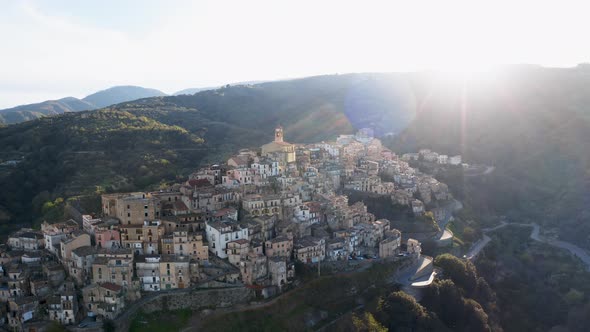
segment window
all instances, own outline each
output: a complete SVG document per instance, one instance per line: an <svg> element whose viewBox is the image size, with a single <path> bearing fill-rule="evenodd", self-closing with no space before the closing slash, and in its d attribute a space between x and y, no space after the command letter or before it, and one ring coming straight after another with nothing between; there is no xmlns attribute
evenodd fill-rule
<svg viewBox="0 0 590 332"><path fill-rule="evenodd" d="M127 213L127 216L130 217L131 217L131 213Z"/></svg>
<svg viewBox="0 0 590 332"><path fill-rule="evenodd" d="M127 205L127 209L130 209L130 205Z"/></svg>
<svg viewBox="0 0 590 332"><path fill-rule="evenodd" d="M145 204L144 209L148 209L148 205L146 205Z"/></svg>
<svg viewBox="0 0 590 332"><path fill-rule="evenodd" d="M148 217L148 212L145 212L145 217Z"/></svg>

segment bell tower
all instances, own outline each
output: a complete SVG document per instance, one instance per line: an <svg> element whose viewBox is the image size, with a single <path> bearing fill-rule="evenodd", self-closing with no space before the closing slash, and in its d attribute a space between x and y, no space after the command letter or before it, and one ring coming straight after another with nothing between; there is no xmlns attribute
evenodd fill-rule
<svg viewBox="0 0 590 332"><path fill-rule="evenodd" d="M275 142L283 142L283 130L282 126L279 125L275 130Z"/></svg>

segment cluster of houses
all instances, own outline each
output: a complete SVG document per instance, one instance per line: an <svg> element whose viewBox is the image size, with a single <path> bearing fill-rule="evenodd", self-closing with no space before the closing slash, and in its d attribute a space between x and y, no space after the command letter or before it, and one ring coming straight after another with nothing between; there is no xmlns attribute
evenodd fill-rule
<svg viewBox="0 0 590 332"><path fill-rule="evenodd" d="M295 278L295 262L311 264L323 261L343 261L368 257L384 259L398 255L402 245L402 234L385 219L376 219L362 202L351 204L341 189L364 191L391 197L392 202L410 207L417 214L423 213L430 201L447 199L451 196L445 185L415 170L365 131L352 135L341 135L336 141L305 145L295 145L283 141L283 128L277 127L274 140L257 151L243 149L224 164L204 167L191 174L186 181L156 192L115 193L101 195L102 211L94 216L85 215L78 221L71 220L52 224L44 223L39 230L24 229L11 235L5 247L0 250L1 275L0 299L8 304L3 308L4 323L16 330L27 330L39 319L54 320L62 324L73 324L88 316L115 319L131 301L139 299L143 293L188 288L210 280L238 283L276 293L285 289ZM420 254L420 242L407 238L409 252ZM230 267L224 273L214 274L206 272L222 265ZM381 181L383 174L394 181Z"/></svg>
<svg viewBox="0 0 590 332"><path fill-rule="evenodd" d="M451 156L443 154L440 154L429 149L420 149L418 153L407 153L402 155L401 159L405 161L415 160L416 161L421 160L432 163L443 165L463 166L462 159L461 155Z"/></svg>

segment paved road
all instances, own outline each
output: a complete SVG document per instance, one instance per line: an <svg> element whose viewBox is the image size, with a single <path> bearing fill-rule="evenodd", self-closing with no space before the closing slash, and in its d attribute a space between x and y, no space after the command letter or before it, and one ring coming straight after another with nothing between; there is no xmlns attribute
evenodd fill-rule
<svg viewBox="0 0 590 332"><path fill-rule="evenodd" d="M491 240L491 238L485 234L484 234L482 239L481 239L474 243L472 247L465 256L466 259L472 260L477 257L477 256L481 251Z"/></svg>
<svg viewBox="0 0 590 332"><path fill-rule="evenodd" d="M495 166L487 166L485 170L481 172L473 173L466 172L465 171L464 176L471 177L486 175L490 174L491 173L495 170Z"/></svg>
<svg viewBox="0 0 590 332"><path fill-rule="evenodd" d="M463 206L461 202L455 199L453 199L454 200L442 208L445 209L445 216L441 220L437 220L437 222L441 230L439 234L438 233L438 237L441 237L447 225L452 219L452 214L456 211L462 209Z"/></svg>
<svg viewBox="0 0 590 332"><path fill-rule="evenodd" d="M504 221L501 224L492 228L485 228L482 230L484 234L482 239L475 243L466 256L467 259L473 260L491 240L491 239L486 233L502 228L509 225L512 226L519 226L532 227L530 238L535 241L540 242L559 248L567 250L576 257L580 259L586 266L586 267L590 272L590 255L583 249L571 243L565 241L545 238L540 235L540 226L535 223L523 224L525 223L508 223Z"/></svg>

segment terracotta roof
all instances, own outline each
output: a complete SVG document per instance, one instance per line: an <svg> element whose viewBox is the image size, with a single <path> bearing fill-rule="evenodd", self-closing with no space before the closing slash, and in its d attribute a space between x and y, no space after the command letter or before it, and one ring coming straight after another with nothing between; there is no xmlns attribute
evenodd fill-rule
<svg viewBox="0 0 590 332"><path fill-rule="evenodd" d="M108 282L103 283L99 284L102 287L115 292L119 292L122 288L121 286Z"/></svg>
<svg viewBox="0 0 590 332"><path fill-rule="evenodd" d="M181 201L178 201L174 203L174 205L175 209L181 211L185 211L189 210L185 203Z"/></svg>
<svg viewBox="0 0 590 332"><path fill-rule="evenodd" d="M210 182L206 179L192 179L188 181L188 184L192 187L204 187L211 186Z"/></svg>

